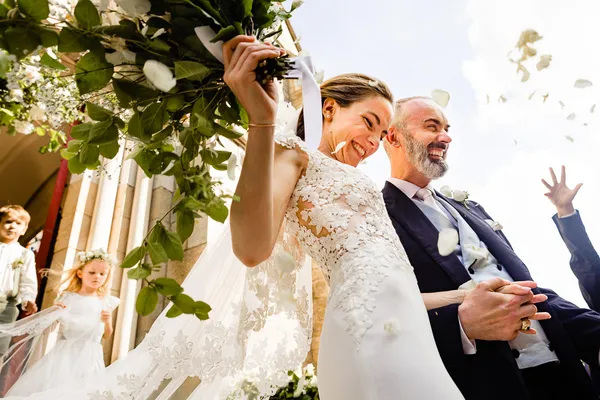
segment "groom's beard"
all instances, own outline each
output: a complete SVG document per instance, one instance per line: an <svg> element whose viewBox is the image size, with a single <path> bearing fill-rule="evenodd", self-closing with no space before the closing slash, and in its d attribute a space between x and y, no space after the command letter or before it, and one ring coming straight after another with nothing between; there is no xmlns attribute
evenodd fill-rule
<svg viewBox="0 0 600 400"><path fill-rule="evenodd" d="M422 174L428 179L433 180L440 178L446 173L449 167L444 158L437 161L434 161L429 158L429 154L428 147L415 139L410 133L405 130L401 130L405 140L405 145L408 158L412 165Z"/></svg>

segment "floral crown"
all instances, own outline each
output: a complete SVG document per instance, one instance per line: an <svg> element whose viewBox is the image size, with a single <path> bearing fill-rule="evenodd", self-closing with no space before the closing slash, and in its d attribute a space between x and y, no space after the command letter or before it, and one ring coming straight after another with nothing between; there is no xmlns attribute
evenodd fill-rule
<svg viewBox="0 0 600 400"><path fill-rule="evenodd" d="M89 262L95 259L99 259L103 260L112 266L116 265L117 260L106 252L103 248L100 248L95 250L78 252L76 256L82 266Z"/></svg>

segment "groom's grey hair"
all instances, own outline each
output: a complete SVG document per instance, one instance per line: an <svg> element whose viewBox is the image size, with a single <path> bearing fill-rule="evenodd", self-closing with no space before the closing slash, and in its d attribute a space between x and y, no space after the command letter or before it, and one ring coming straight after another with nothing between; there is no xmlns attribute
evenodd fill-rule
<svg viewBox="0 0 600 400"><path fill-rule="evenodd" d="M394 104L394 116L393 120L392 125L398 129L405 130L405 122L404 105L410 101L422 99L423 100L432 100L432 97L422 96L413 96L411 97L404 98L397 100Z"/></svg>

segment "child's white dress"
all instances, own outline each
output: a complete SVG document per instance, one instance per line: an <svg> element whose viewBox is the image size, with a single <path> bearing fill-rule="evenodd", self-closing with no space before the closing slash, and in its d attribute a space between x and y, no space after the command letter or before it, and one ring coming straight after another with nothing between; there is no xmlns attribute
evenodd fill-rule
<svg viewBox="0 0 600 400"><path fill-rule="evenodd" d="M107 296L102 299L95 296L85 296L72 292L66 292L58 301L67 306L59 321L60 325L56 344L52 350L32 366L14 385L6 395L11 396L26 396L61 386L65 384L73 386L90 378L105 368L103 350L101 342L104 331L104 324L101 320L101 311L113 311L119 304L119 299L113 296Z"/></svg>

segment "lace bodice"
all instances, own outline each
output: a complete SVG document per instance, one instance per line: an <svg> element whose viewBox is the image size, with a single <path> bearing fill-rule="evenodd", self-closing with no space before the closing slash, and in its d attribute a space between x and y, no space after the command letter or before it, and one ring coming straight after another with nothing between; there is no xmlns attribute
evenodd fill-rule
<svg viewBox="0 0 600 400"><path fill-rule="evenodd" d="M348 329L358 345L362 336L373 325L368 313L375 308L373 296L390 268L411 268L398 237L389 219L381 193L370 178L358 169L337 161L317 151L308 151L299 137L291 136L277 136L276 143L290 149L296 148L306 152L309 156L308 166L304 174L299 180L291 197L286 216L288 227L294 234L306 252L320 265L329 281L331 289L330 299L334 306L344 309Z"/></svg>

